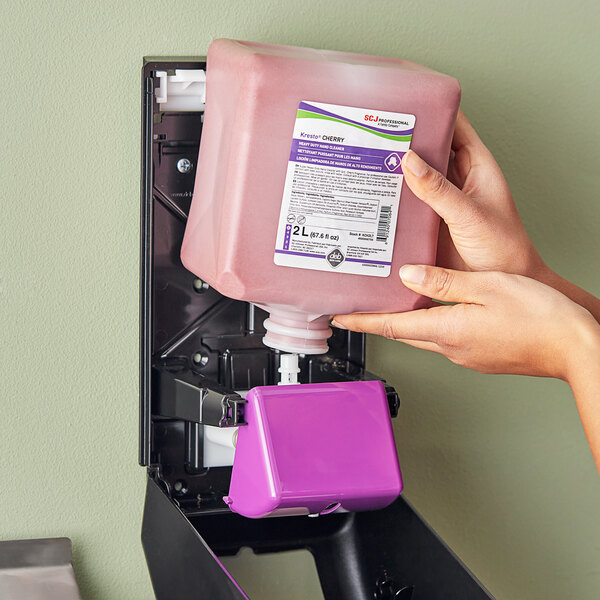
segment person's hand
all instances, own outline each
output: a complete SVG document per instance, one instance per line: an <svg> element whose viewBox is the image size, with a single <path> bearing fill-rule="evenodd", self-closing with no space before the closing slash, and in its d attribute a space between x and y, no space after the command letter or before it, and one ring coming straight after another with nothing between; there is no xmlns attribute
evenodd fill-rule
<svg viewBox="0 0 600 600"><path fill-rule="evenodd" d="M600 300L557 274L545 264L530 240L521 221L506 181L498 165L462 112L459 112L453 139L447 179L426 163L412 150L403 156L402 165L405 181L415 195L437 212L442 219L438 246L437 265L465 271L499 271L526 276L547 284L590 311L600 323Z"/></svg>
<svg viewBox="0 0 600 600"><path fill-rule="evenodd" d="M522 223L504 176L492 155L482 142L463 113L459 112L453 139L447 179L426 163L415 152L410 151L403 156L402 167L406 183L415 195L436 211L443 220L438 247L438 264L449 268L473 271L500 271L528 276L539 279L539 273L547 268L531 242Z"/></svg>
<svg viewBox="0 0 600 600"><path fill-rule="evenodd" d="M441 353L455 363L484 373L509 373L556 377L568 381L581 362L581 352L589 354L588 338L596 340L600 327L589 312L559 292L537 281L521 276L497 272L472 273L427 266L406 265L399 271L404 285L421 294L442 301L459 303L396 314L367 314L335 315L332 325L346 329L382 335L416 347Z"/></svg>
<svg viewBox="0 0 600 600"><path fill-rule="evenodd" d="M571 386L596 465L600 473L600 330L600 326L590 312L553 288L532 279L518 275L495 272L466 272L428 266L406 265L399 270L404 285L415 291L438 300L459 303L395 314L367 314L335 315L332 325L345 329L382 335L416 347L441 353L457 364L485 373L509 373L555 377L565 380Z"/></svg>

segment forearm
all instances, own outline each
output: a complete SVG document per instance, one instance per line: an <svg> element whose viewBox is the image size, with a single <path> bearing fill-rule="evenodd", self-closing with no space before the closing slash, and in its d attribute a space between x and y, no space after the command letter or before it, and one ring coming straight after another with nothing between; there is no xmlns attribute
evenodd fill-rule
<svg viewBox="0 0 600 600"><path fill-rule="evenodd" d="M586 309L592 314L596 321L600 323L600 300L588 292L558 275L548 267L545 266L539 272L532 276L537 280L557 290L573 301Z"/></svg>
<svg viewBox="0 0 600 600"><path fill-rule="evenodd" d="M576 402L577 407L592 454L597 467L600 473L600 326L591 326L586 328L581 339L581 347L577 349L576 356L568 381L572 389Z"/></svg>

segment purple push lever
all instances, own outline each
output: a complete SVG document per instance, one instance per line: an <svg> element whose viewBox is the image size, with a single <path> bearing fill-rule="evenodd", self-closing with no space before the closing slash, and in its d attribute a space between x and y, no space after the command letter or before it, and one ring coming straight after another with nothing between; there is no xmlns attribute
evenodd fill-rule
<svg viewBox="0 0 600 600"><path fill-rule="evenodd" d="M324 514L339 511L357 511L379 509L391 504L402 491L402 483L386 394L380 381L361 381L312 384L255 387L248 393L245 414L247 425L239 428L229 495L223 499L233 511L250 518L280 515Z"/></svg>

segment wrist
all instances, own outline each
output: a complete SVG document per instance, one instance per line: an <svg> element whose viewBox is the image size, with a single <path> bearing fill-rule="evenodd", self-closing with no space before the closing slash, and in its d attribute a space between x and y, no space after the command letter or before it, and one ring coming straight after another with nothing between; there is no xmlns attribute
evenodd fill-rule
<svg viewBox="0 0 600 600"><path fill-rule="evenodd" d="M536 251L536 256L530 262L528 266L527 271L524 275L551 287L555 287L558 276L543 260Z"/></svg>
<svg viewBox="0 0 600 600"><path fill-rule="evenodd" d="M566 364L563 379L569 384L574 391L580 381L587 378L591 372L595 374L600 373L600 326L588 311L582 311L582 317L570 323L573 333L565 352Z"/></svg>

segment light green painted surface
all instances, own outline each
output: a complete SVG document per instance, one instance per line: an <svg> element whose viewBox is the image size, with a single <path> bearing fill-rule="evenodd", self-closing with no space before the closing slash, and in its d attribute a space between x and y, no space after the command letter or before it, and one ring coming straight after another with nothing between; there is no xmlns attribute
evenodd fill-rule
<svg viewBox="0 0 600 600"><path fill-rule="evenodd" d="M463 84L463 107L503 166L531 235L550 265L599 295L600 170L598 164L600 76L599 8L596 1L424 2L300 2L256 0L229 2L71 1L2 3L2 93L0 326L2 333L1 377L2 383L0 533L2 539L69 535L74 541L76 569L86 600L152 598L139 538L145 472L137 466L137 381L139 78L142 55L201 55L215 36L367 52L410 58L456 76ZM600 486L567 388L558 382L478 375L456 368L443 359L382 340L371 340L369 364L397 386L404 400L397 429L407 495L500 600L596 600L600 589Z"/></svg>

